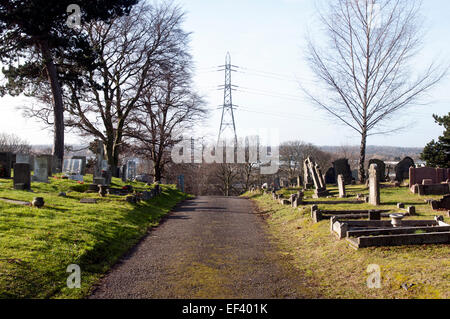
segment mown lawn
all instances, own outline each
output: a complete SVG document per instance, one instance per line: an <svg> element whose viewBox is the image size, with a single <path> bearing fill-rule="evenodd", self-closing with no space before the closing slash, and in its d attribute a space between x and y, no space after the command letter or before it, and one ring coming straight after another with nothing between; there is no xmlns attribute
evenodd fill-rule
<svg viewBox="0 0 450 319"><path fill-rule="evenodd" d="M344 240L339 241L330 231L330 222L326 220L314 225L310 217L310 206L308 205L295 209L272 200L272 196L258 193L248 193L244 195L255 201L261 213L267 220L270 232L283 254L291 256L293 265L302 271L318 293L325 298L450 298L450 245L432 245L393 247L370 248L355 250ZM414 219L432 219L436 215L444 215L434 211L424 202L424 198L439 198L439 196L420 197L409 192L408 187L400 188L383 188L381 194L382 204L379 209L391 209L398 212L396 204L401 202L408 206L415 206L419 216L407 218ZM382 289L368 289L367 284L367 267L371 264L379 265L381 269ZM330 210L357 209L373 209L373 206L366 204L341 204L337 205L318 205L319 209ZM363 186L347 186L347 192L353 195L369 193ZM305 201L311 200L312 191L307 191ZM297 191L293 189L281 191L287 195ZM336 187L328 187L335 196L338 192ZM450 218L446 217L445 221L450 224Z"/></svg>
<svg viewBox="0 0 450 319"><path fill-rule="evenodd" d="M87 184L80 184L74 181L51 179L50 184L32 183L33 192L18 191L12 190L12 180L0 180L0 197L17 200L32 201L34 197L44 197L45 207L41 209L10 204L0 201L0 298L82 298L89 294L91 288L107 270L145 234L149 227L156 226L162 217L166 214L179 202L187 198L187 195L180 192L173 186L162 185L163 194L147 202L132 204L126 202L124 197L114 196L100 198L98 194L83 194L93 176L85 178ZM78 264L81 268L81 289L67 289L67 279L70 274L65 271L70 264ZM81 198L98 198L98 204L79 204ZM142 183L130 183L138 190L151 189ZM113 187L120 187L124 185L120 179L113 179ZM67 193L67 198L57 196L62 191Z"/></svg>

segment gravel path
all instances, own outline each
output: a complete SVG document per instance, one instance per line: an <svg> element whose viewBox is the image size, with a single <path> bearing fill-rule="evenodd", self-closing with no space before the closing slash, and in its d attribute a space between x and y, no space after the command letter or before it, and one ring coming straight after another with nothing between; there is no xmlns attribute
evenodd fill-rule
<svg viewBox="0 0 450 319"><path fill-rule="evenodd" d="M103 279L90 298L159 298L163 299L182 298L297 298L307 297L302 294L302 277L289 264L289 258L279 253L270 240L265 228L265 224L261 217L256 214L252 202L242 198L208 197L199 197L194 200L186 201L173 211L159 227L153 230L115 266Z"/></svg>

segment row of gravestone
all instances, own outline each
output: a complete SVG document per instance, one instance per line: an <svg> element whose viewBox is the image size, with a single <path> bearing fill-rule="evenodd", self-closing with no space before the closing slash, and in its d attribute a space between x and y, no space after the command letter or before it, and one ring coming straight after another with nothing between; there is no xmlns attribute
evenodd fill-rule
<svg viewBox="0 0 450 319"><path fill-rule="evenodd" d="M304 178L305 184L305 188L309 188L311 181L314 187L314 198L327 197L329 194L326 187L326 182L324 177L318 164L314 162L311 158L307 158L304 162L304 170L305 174ZM380 203L380 184L383 175L382 172L383 166L379 167L377 163L371 163L369 169L369 195L368 202L373 205L378 206ZM345 198L346 196L345 185L351 183L347 177L343 174L338 174L337 181L339 192L339 198ZM348 160L342 160L334 163L337 163L336 167L344 172L348 172L349 169Z"/></svg>
<svg viewBox="0 0 450 319"><path fill-rule="evenodd" d="M14 168L14 187L17 189L30 189L31 181L47 183L49 178L53 175L55 164L53 155L39 155L35 156L26 154L15 154L8 152L0 152L0 178L11 179L11 168ZM94 172L94 185L110 185L112 176L111 171L107 162L104 158L104 149L102 141L97 141L97 163ZM67 175L69 179L83 181L83 177L86 172L86 156L75 156L70 159L63 160L63 173ZM124 174L125 180L132 180L136 175L136 162L130 161L125 165ZM31 171L34 171L34 175L31 177Z"/></svg>
<svg viewBox="0 0 450 319"><path fill-rule="evenodd" d="M337 184L337 175L342 175L346 184L351 184L354 178L356 180L357 170L355 175L351 170L347 159L340 159L332 163L334 166L328 169L325 175L325 180L327 184ZM401 182L404 180L409 178L409 171L410 167L415 167L415 163L410 157L406 157L396 165L394 169L396 175L395 180ZM389 177L389 173L386 173L386 169L387 167L384 161L377 159L370 159L369 162L369 167L373 164L377 164L377 172L379 181L383 182L387 181Z"/></svg>

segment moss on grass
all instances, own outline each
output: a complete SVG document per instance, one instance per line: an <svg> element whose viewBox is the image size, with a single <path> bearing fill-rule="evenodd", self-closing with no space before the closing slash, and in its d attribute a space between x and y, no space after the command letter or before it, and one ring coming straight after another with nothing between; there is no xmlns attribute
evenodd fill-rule
<svg viewBox="0 0 450 319"><path fill-rule="evenodd" d="M86 189L87 185L68 180L51 179L49 184L32 183L33 192L17 191L12 189L12 180L0 180L0 197L17 200L30 201L35 197L43 197L46 203L44 208L40 209L10 204L0 201L0 298L80 298L89 294L91 288L108 269L146 233L149 227L156 226L162 217L168 213L177 203L185 199L187 195L180 192L173 186L162 185L162 195L147 202L132 204L126 202L124 197L114 196L99 198L98 194L79 193ZM70 264L77 264L81 267L82 277L82 289L67 289L66 281L70 274L65 271ZM98 204L80 204L80 198L98 198ZM130 183L138 190L150 189L142 183ZM112 187L121 187L125 184L114 178ZM57 196L59 192L67 192L67 198ZM86 178L87 182L92 180L91 176Z"/></svg>
<svg viewBox="0 0 450 319"><path fill-rule="evenodd" d="M326 298L441 298L450 299L450 245L432 245L372 248L353 250L345 240L338 241L330 232L328 219L314 225L310 217L310 206L303 206L297 209L281 205L272 199L271 195L254 194L250 193L244 195L255 201L259 208L266 216L270 231L282 252L292 256L296 267L302 271L309 279L317 284L318 293ZM390 209L398 211L396 204L401 202L408 206L416 206L417 215L408 219L432 219L437 214L424 202L424 198L439 198L439 196L431 196L421 197L412 193L406 188L383 188L381 192L382 204L379 209ZM371 263L381 266L382 289L369 289L366 284L368 276L367 268ZM335 205L319 204L319 209L328 210L363 209L374 209L369 204L339 204ZM347 194L368 194L365 186L347 186ZM286 196L297 191L296 189L282 191ZM337 193L337 187L328 187L333 195ZM311 200L312 191L306 191L307 200ZM450 223L450 218L446 218L445 222ZM331 199L321 199L318 201L326 201Z"/></svg>

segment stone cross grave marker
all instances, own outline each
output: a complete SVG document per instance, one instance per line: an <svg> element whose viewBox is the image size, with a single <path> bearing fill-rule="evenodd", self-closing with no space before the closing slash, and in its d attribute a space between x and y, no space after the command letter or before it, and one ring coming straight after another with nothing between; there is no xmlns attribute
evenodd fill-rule
<svg viewBox="0 0 450 319"><path fill-rule="evenodd" d="M380 205L380 190L379 175L377 171L377 164L371 164L369 170L369 203L376 206Z"/></svg>

